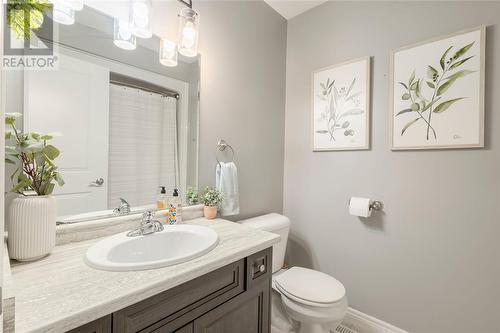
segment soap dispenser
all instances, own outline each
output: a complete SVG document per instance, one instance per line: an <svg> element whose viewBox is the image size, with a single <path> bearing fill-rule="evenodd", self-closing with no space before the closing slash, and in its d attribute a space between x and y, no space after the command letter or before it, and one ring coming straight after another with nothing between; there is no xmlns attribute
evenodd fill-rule
<svg viewBox="0 0 500 333"><path fill-rule="evenodd" d="M160 192L157 199L157 205L156 203L157 209L166 209L167 207L167 201L166 190L165 186L160 186Z"/></svg>
<svg viewBox="0 0 500 333"><path fill-rule="evenodd" d="M171 224L181 223L182 221L182 201L179 196L179 192L178 189L174 189L173 194L169 201L168 223Z"/></svg>

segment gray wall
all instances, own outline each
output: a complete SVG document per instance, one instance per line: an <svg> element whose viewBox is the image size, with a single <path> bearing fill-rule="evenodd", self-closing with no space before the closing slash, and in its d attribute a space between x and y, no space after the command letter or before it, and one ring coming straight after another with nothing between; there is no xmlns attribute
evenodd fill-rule
<svg viewBox="0 0 500 333"><path fill-rule="evenodd" d="M285 83L286 21L262 1L197 1L194 8L200 12L200 51L202 56L201 77L200 128L200 154L199 181L200 185L215 184L215 152L218 139L225 139L235 150L235 160L238 166L240 191L240 218L272 211L281 212L283 200L283 166ZM236 216L229 219L239 219Z"/></svg>
<svg viewBox="0 0 500 333"><path fill-rule="evenodd" d="M414 2L329 2L293 19L288 22L284 199L284 211L292 220L291 260L297 263L315 267L333 275L345 284L351 306L409 331L431 333L481 332L486 333L500 332L500 176L500 94L500 2ZM486 131L486 149L391 152L388 147L389 50L395 48L480 25L487 24ZM312 70L366 55L373 56L372 85L372 147L371 151L332 152L312 153L310 147L310 76ZM348 214L347 202L350 196L364 196L384 200L385 212L367 220L361 220Z"/></svg>

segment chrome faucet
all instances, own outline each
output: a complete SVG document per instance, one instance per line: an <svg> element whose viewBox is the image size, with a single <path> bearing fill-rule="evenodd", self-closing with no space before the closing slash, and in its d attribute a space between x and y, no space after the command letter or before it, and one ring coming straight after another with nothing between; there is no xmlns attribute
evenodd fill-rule
<svg viewBox="0 0 500 333"><path fill-rule="evenodd" d="M131 209L130 205L125 199L121 198L120 199L120 204L117 208L113 209L113 212L120 215L126 215L130 214Z"/></svg>
<svg viewBox="0 0 500 333"><path fill-rule="evenodd" d="M129 237L134 237L142 235L146 235L165 230L161 222L157 220L154 220L155 212L150 210L143 213L141 224L139 228L131 231L126 235Z"/></svg>

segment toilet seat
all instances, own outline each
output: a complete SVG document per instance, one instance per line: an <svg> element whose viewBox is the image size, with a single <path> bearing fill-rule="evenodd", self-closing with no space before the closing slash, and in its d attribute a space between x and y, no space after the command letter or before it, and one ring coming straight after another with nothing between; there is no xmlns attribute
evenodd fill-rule
<svg viewBox="0 0 500 333"><path fill-rule="evenodd" d="M283 272L273 278L276 289L285 296L296 302L313 307L334 307L336 302L342 301L345 297L346 292L344 286L338 281L332 277L322 272L300 267L293 267L285 272Z"/></svg>

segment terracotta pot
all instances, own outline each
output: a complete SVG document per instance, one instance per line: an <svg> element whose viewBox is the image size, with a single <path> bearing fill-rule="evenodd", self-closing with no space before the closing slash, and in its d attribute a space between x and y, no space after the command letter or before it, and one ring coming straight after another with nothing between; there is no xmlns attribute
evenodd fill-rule
<svg viewBox="0 0 500 333"><path fill-rule="evenodd" d="M13 200L9 208L8 225L8 248L10 258L22 261L30 261L39 259L49 254L55 246L56 226L56 200L50 196L19 196Z"/></svg>
<svg viewBox="0 0 500 333"><path fill-rule="evenodd" d="M215 206L204 206L204 214L205 218L209 219L213 219L216 218L217 214L217 207Z"/></svg>

